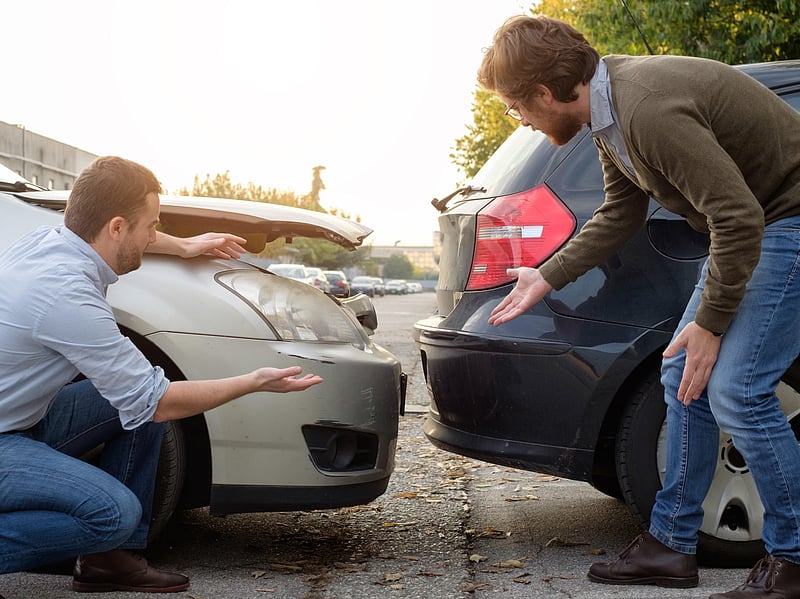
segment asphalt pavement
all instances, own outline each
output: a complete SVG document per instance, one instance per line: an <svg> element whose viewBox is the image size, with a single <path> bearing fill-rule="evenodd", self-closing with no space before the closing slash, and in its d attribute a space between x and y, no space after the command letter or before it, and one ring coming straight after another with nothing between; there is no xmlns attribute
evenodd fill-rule
<svg viewBox="0 0 800 599"><path fill-rule="evenodd" d="M409 377L406 416L401 419L395 471L386 494L367 505L337 510L211 516L203 509L179 513L147 557L158 567L187 574L193 582L189 590L172 596L196 599L262 599L270 597L299 599L422 598L442 599L537 598L605 599L706 599L711 593L729 590L744 581L747 570L701 569L701 583L697 589L669 589L597 585L587 580L586 571L593 561L612 558L639 531L633 518L621 502L601 494L586 484L480 462L435 449L421 433L429 401L417 351L410 334L410 324L433 311L433 294L375 298L380 324L374 340L399 356ZM70 590L71 576L65 572L8 574L0 576L0 593L7 599L73 599L79 595ZM111 599L145 599L154 595L122 592L99 595Z"/></svg>

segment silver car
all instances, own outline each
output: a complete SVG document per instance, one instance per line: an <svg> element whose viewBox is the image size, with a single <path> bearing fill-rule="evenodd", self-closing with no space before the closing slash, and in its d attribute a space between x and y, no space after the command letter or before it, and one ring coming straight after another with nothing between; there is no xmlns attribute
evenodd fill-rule
<svg viewBox="0 0 800 599"><path fill-rule="evenodd" d="M372 301L363 295L340 301L311 287L244 262L204 257L186 260L171 256L148 254L139 270L129 273L109 288L108 296L120 327L153 363L162 366L172 380L217 378L241 374L265 365L283 367L298 364L307 372L321 375L325 382L293 396L265 393L254 393L192 418L169 422L161 456L151 536L156 536L176 509L209 506L212 513L307 510L365 504L384 493L393 470L399 419L404 404L405 378L397 358L372 342L370 336L378 324ZM165 231L183 236L220 229L248 238L248 250L257 252L276 237L321 237L354 250L372 230L356 223L326 214L263 203L206 198L162 197L161 218ZM0 166L0 250L36 226L60 224L69 192L41 190Z"/></svg>

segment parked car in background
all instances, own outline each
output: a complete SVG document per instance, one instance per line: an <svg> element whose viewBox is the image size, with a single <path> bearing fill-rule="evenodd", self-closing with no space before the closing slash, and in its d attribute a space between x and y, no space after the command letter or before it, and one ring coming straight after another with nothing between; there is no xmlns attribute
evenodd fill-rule
<svg viewBox="0 0 800 599"><path fill-rule="evenodd" d="M312 285L312 277L305 266L300 264L272 263L267 268L268 271L278 275L311 285Z"/></svg>
<svg viewBox="0 0 800 599"><path fill-rule="evenodd" d="M306 267L306 269L311 278L311 284L318 289L326 293L330 293L330 284L323 270L318 267Z"/></svg>
<svg viewBox="0 0 800 599"><path fill-rule="evenodd" d="M351 287L346 275L343 271L335 270L328 270L324 271L330 286L330 293L336 297L345 298L350 297L351 291Z"/></svg>
<svg viewBox="0 0 800 599"><path fill-rule="evenodd" d="M679 321L707 255L709 238L691 229L683 218L651 202L646 225L612 257L508 323L494 327L486 322L492 310L515 285L505 272L508 267L540 265L578 232L604 200L603 178L596 147L586 129L563 147L552 146L543 134L521 126L490 158L468 186L438 206L442 246L436 295L438 314L415 323L414 333L432 400L423 431L433 444L451 452L494 463L588 482L604 493L623 499L644 524L647 520L665 468L665 405L659 377L661 356ZM719 436L718 466L705 504L698 554L704 564L749 567L764 551L761 539L763 509L749 469L727 434ZM742 66L742 70L768 86L792 106L800 110L800 60ZM796 434L800 434L800 360L785 373L776 392Z"/></svg>
<svg viewBox="0 0 800 599"><path fill-rule="evenodd" d="M378 323L372 302L365 297L339 301L308 286L241 261L201 257L189 260L166 255L146 254L141 268L126 275L108 289L108 298L121 329L154 364L163 367L171 381L229 377L263 366L285 367L300 364L305 372L321 375L325 382L287 399L284 394L253 393L198 416L167 422L154 503L152 535L156 537L176 509L210 506L211 513L306 510L366 504L385 492L392 472L405 379L399 361L370 338ZM161 203L160 221L164 230L190 235L212 230L226 230L248 239L247 250L258 253L274 237L323 237L351 250L359 246L371 230L362 225L330 215L265 203L232 200L165 196ZM36 226L61 224L68 192L43 190L0 166L0 251Z"/></svg>
<svg viewBox="0 0 800 599"><path fill-rule="evenodd" d="M374 278L369 276L355 276L351 282L351 293L356 294L361 293L366 295L371 298L376 295L376 291Z"/></svg>
<svg viewBox="0 0 800 599"><path fill-rule="evenodd" d="M420 293L424 290L423 289L421 284L417 282L408 282L408 293Z"/></svg>
<svg viewBox="0 0 800 599"><path fill-rule="evenodd" d="M374 295L382 297L385 296L386 291L384 282L382 278L378 277L372 277L374 289Z"/></svg>
<svg viewBox="0 0 800 599"><path fill-rule="evenodd" d="M406 280L400 279L394 279L386 282L385 286L385 290L387 294L395 294L404 295L409 292L408 288L408 284Z"/></svg>

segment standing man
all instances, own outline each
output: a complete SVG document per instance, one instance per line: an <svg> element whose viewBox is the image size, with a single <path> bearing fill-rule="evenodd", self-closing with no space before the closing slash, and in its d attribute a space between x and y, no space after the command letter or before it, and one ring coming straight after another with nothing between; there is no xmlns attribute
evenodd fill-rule
<svg viewBox="0 0 800 599"><path fill-rule="evenodd" d="M22 238L0 255L0 431L0 573L15 572L77 556L72 589L81 592L113 591L174 592L189 588L188 577L154 570L143 558L129 551L146 547L164 421L192 416L252 392L298 392L323 381L311 373L299 379L300 367L278 369L266 367L239 376L215 380L169 382L160 367L154 367L119 330L104 293L123 274L139 268L145 250L188 257L206 254L224 258L240 256L244 239L232 235L211 233L181 240L158 232L160 182L144 166L116 157L100 157L77 178L66 207L63 226L40 228ZM98 468L80 460L80 456L104 443ZM74 383L78 373L86 378Z"/></svg>
<svg viewBox="0 0 800 599"><path fill-rule="evenodd" d="M768 555L757 564L743 585L727 593L712 595L712 599L800 598L800 447L774 393L781 376L800 350L800 116L768 89L736 69L711 60L670 56L599 56L580 33L567 24L549 18L520 16L509 19L496 33L479 69L479 84L497 93L508 106L506 114L547 135L554 144L564 145L585 126L589 126L600 154L605 184L606 200L576 237L537 269L523 266L507 271L519 281L491 313L489 323L502 325L606 259L646 222L649 195L673 213L682 214L693 228L710 234L710 254L673 338L663 354L662 378L667 406L667 471L651 514L649 530L635 539L614 562L592 564L588 578L599 583L692 587L698 584L696 549L703 502L713 477L720 428L730 434L750 467L765 509L763 536Z"/></svg>

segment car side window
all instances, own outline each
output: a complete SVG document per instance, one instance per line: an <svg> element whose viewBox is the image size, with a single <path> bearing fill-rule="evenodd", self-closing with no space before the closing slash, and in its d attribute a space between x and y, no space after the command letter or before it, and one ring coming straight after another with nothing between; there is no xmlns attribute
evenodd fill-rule
<svg viewBox="0 0 800 599"><path fill-rule="evenodd" d="M783 95L780 97L796 110L800 112L800 91L792 93Z"/></svg>

